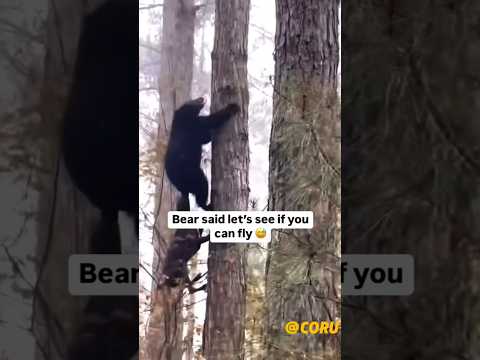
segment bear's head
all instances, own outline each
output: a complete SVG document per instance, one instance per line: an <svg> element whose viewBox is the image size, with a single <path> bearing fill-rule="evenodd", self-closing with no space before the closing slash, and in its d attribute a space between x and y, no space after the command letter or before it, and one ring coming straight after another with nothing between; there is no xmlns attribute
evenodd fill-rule
<svg viewBox="0 0 480 360"><path fill-rule="evenodd" d="M189 118L189 119L196 118L206 103L204 98L203 97L199 97L199 98L188 101L185 103L177 110L176 115L177 115L181 114L183 118L185 116Z"/></svg>

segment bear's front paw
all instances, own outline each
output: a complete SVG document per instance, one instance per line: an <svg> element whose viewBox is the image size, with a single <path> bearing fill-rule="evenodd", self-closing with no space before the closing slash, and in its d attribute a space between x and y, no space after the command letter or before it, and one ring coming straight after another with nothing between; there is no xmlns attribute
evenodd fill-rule
<svg viewBox="0 0 480 360"><path fill-rule="evenodd" d="M234 115L240 112L241 109L240 108L238 104L233 103L228 105L227 104L226 110L229 114Z"/></svg>

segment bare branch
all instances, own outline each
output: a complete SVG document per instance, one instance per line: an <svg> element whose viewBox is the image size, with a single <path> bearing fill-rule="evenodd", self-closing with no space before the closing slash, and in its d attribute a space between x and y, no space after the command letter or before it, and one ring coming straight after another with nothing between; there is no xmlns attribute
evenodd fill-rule
<svg viewBox="0 0 480 360"><path fill-rule="evenodd" d="M140 42L139 46L147 49L157 53L160 54L160 50L154 46L148 43L144 42Z"/></svg>
<svg viewBox="0 0 480 360"><path fill-rule="evenodd" d="M139 10L148 10L160 7L163 7L163 3L161 4L152 4L139 7Z"/></svg>

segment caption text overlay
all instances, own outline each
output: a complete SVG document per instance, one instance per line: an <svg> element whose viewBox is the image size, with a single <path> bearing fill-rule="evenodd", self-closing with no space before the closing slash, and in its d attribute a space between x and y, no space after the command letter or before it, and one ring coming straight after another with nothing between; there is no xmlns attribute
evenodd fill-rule
<svg viewBox="0 0 480 360"><path fill-rule="evenodd" d="M414 290L414 258L408 254L342 254L341 261L341 278L342 296L404 296L411 295Z"/></svg>
<svg viewBox="0 0 480 360"><path fill-rule="evenodd" d="M168 227L171 229L208 229L210 232L210 241L214 243L268 243L271 239L271 229L311 229L313 226L313 211L222 211L200 212L176 211L170 211L168 214Z"/></svg>
<svg viewBox="0 0 480 360"><path fill-rule="evenodd" d="M132 255L102 254L100 255L86 254L80 255L73 255L69 257L69 291L71 295L80 296L84 295L103 296L130 295L138 296L139 289L138 276L139 269L138 262L138 255Z"/></svg>

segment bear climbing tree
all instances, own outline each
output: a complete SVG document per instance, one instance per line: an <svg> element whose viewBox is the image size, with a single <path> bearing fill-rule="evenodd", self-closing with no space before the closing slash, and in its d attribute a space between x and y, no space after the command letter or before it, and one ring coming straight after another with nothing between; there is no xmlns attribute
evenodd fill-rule
<svg viewBox="0 0 480 360"><path fill-rule="evenodd" d="M138 57L138 33L133 26L138 23L138 3L128 0L111 0L86 18L79 44L77 59L72 88L64 119L63 153L66 167L74 183L91 202L102 211L102 220L92 239L91 250L95 253L121 253L121 244L118 229L118 211L126 211L138 222L138 103L131 100L138 98Z"/></svg>
<svg viewBox="0 0 480 360"><path fill-rule="evenodd" d="M202 97L185 103L175 111L165 161L165 167L167 175L170 181L181 193L183 198L188 198L188 194L195 194L196 201L199 206L205 210L213 210L212 204L207 204L208 196L208 181L201 167L202 145L209 143L211 139L212 132L220 127L233 116L239 112L241 108L236 104L230 104L223 109L207 116L198 115L206 103Z"/></svg>
<svg viewBox="0 0 480 360"><path fill-rule="evenodd" d="M134 218L138 235L138 37L138 2L127 0L110 0L85 18L80 38L72 87L64 118L63 142L62 146L65 165L75 185L102 213L101 222L91 238L90 248L92 253L121 253L121 242L118 221L118 211L124 211ZM71 338L66 355L67 360L94 359L105 359L128 360L138 351L138 304L138 296L91 296L82 314L82 320Z"/></svg>
<svg viewBox="0 0 480 360"><path fill-rule="evenodd" d="M212 204L207 205L208 193L208 181L201 167L202 145L209 143L213 132L241 110L237 104L230 104L223 109L208 116L198 115L205 104L204 98L198 98L185 103L175 111L165 161L165 167L169 181L183 194L177 205L177 211L189 211L188 194L194 194L198 205L206 210L213 210ZM168 250L163 269L166 284L170 286L177 286L182 279L186 281L190 291L194 291L202 289L194 289L193 284L196 278L192 280L188 279L187 263L200 248L202 243L209 241L209 236L201 236L202 231L198 229L178 229L175 233L174 240Z"/></svg>

